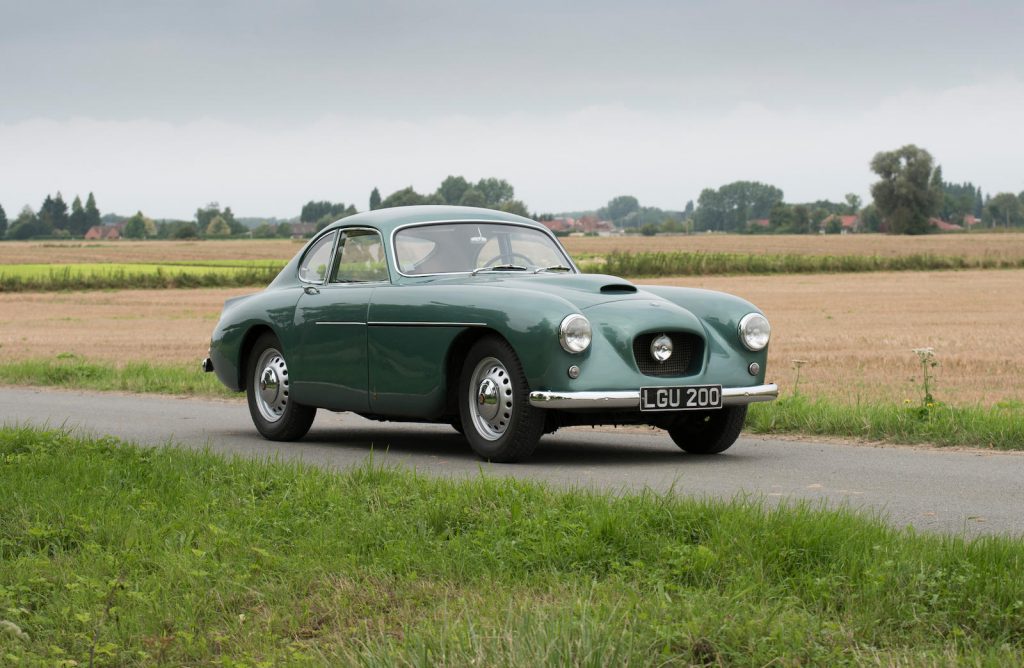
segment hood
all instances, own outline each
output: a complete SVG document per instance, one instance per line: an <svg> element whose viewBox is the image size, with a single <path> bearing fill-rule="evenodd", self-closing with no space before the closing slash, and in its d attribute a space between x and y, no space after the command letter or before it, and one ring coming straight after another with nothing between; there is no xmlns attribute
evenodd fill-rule
<svg viewBox="0 0 1024 668"><path fill-rule="evenodd" d="M525 274L517 272L491 272L474 276L463 275L436 280L434 284L456 283L464 285L473 284L494 287L505 287L521 290L534 290L560 297L575 305L581 310L605 303L627 300L641 299L661 301L662 298L640 290L630 282L617 277L595 274Z"/></svg>

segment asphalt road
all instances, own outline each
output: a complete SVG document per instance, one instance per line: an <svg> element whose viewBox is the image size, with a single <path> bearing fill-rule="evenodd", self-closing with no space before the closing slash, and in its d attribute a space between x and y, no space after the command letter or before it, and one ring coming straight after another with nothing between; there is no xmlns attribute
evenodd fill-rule
<svg viewBox="0 0 1024 668"><path fill-rule="evenodd" d="M251 457L297 458L318 466L341 468L364 462L371 453L376 463L401 466L431 475L462 477L489 475L543 480L556 485L591 487L621 491L649 488L689 495L723 498L745 495L770 501L804 499L833 506L844 505L882 516L896 526L912 525L918 530L974 536L991 533L1024 535L1024 453L874 446L828 442L787 441L745 436L722 456L687 456L661 431L569 429L544 438L531 461L522 464L486 464L476 458L459 435L447 426L371 422L353 415L320 412L309 435L302 442L286 444L267 442L256 434L243 402L0 387L0 421L7 425L33 425L71 428L85 433L109 435L146 445L177 445Z"/></svg>

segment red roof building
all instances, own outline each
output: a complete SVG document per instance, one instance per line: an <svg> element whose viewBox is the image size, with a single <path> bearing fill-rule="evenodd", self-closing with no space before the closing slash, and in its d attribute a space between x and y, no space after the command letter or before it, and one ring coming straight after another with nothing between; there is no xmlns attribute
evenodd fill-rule
<svg viewBox="0 0 1024 668"><path fill-rule="evenodd" d="M948 232L963 231L964 229L962 226L947 222L938 218L930 218L929 221L930 225L944 232Z"/></svg>
<svg viewBox="0 0 1024 668"><path fill-rule="evenodd" d="M85 234L84 239L89 240L119 240L121 237L121 229L124 224L117 224L113 225L105 225L93 226Z"/></svg>

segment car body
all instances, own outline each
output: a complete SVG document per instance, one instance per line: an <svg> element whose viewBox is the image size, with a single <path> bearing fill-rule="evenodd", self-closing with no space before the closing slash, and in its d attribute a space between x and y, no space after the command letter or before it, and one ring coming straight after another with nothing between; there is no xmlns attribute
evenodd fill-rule
<svg viewBox="0 0 1024 668"><path fill-rule="evenodd" d="M682 449L692 452L721 452L739 435L749 402L775 399L778 387L765 381L769 323L755 306L738 297L708 290L661 286L639 287L618 277L580 273L557 239L540 222L498 211L466 207L416 206L372 211L338 220L317 234L261 293L227 300L203 365L232 390L247 392L252 420L264 437L280 440L300 439L308 430L316 410L350 411L373 419L448 423L464 434L481 458L512 462L530 455L542 435L563 426L588 424L648 424L665 428Z"/></svg>

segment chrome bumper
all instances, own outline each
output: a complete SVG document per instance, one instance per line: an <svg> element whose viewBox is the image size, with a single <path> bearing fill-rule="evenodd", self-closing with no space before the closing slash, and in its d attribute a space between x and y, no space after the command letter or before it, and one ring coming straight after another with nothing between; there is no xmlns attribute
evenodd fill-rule
<svg viewBox="0 0 1024 668"><path fill-rule="evenodd" d="M536 391L530 393L530 404L535 407L550 409L584 409L605 408L612 409L627 408L640 408L640 390L623 391L592 391L570 392ZM766 384L757 386L728 388L723 388L723 405L728 406L775 400L778 396L778 384Z"/></svg>

